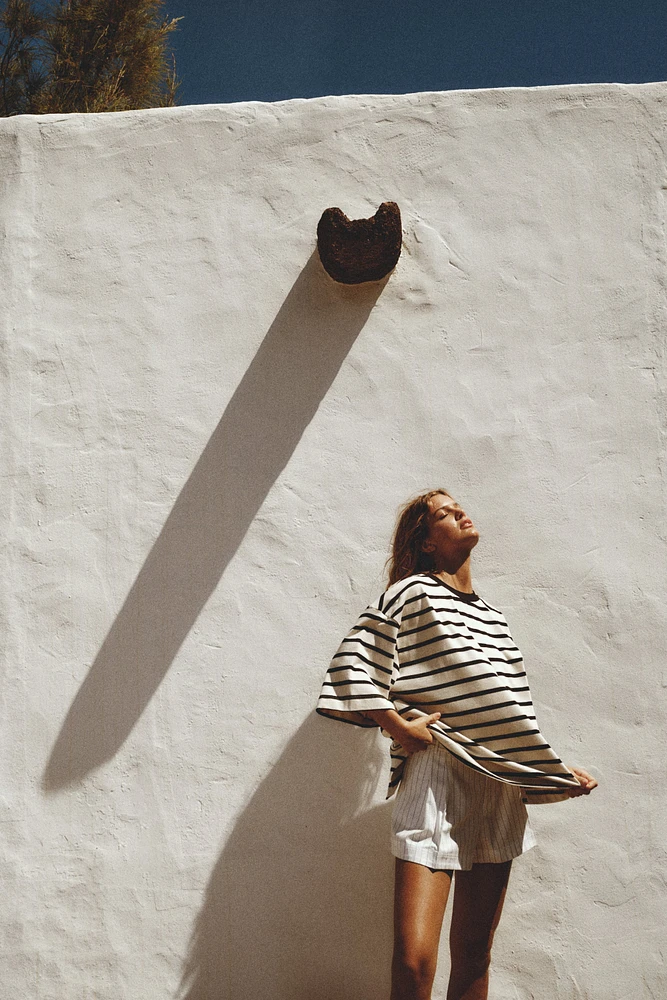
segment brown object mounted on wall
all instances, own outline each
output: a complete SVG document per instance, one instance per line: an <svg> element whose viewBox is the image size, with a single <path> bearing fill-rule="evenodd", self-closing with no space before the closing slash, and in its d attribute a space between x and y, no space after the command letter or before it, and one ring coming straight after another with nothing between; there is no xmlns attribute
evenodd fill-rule
<svg viewBox="0 0 667 1000"><path fill-rule="evenodd" d="M322 215L317 226L317 241L318 251L323 267L335 281L346 284L356 284L369 281L377 281L384 277L395 267L400 255L402 242L401 213L396 202L383 202L372 218L351 220L338 208L328 208Z"/></svg>

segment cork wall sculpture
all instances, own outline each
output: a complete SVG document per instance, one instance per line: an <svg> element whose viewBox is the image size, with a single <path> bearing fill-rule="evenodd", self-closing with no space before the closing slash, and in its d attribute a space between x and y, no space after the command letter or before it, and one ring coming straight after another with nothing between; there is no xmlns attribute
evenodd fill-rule
<svg viewBox="0 0 667 1000"><path fill-rule="evenodd" d="M337 207L326 209L320 219L317 229L317 242L320 259L326 271L335 281L345 284L355 284L382 279L395 267L401 253L402 235L400 210L396 202L383 202L373 217L351 220Z"/></svg>

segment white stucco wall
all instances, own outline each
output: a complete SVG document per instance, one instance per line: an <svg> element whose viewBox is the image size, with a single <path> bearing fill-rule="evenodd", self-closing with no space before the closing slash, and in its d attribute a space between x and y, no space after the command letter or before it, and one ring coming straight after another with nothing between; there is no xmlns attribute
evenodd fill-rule
<svg viewBox="0 0 667 1000"><path fill-rule="evenodd" d="M387 1000L393 862L387 851L386 744L381 737L316 717L312 711L329 657L361 609L383 589L383 565L397 506L413 492L443 484L467 506L483 534L472 566L475 589L504 609L527 664L542 730L566 761L590 768L601 784L590 798L532 809L540 846L516 862L495 950L492 995L497 1000L634 1000L664 996L665 852L665 490L666 85L558 87L190 107L109 115L28 117L0 121L2 400L3 674L1 730L2 996L56 1000L284 1000ZM322 272L315 251L315 228L322 210L336 204L352 217L370 216L382 200L397 200L403 213L404 247L397 269L383 285L340 289ZM447 970L445 933L435 996L444 998Z"/></svg>

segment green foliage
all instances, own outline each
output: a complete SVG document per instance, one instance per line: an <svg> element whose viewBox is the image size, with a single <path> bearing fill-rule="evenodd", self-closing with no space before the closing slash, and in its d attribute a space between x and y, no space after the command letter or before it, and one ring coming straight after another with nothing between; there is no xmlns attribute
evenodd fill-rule
<svg viewBox="0 0 667 1000"><path fill-rule="evenodd" d="M168 53L169 37L180 19L163 17L163 0L60 0L40 8L34 0L3 0L0 4L0 115L117 111L175 105L178 85L173 54Z"/></svg>
<svg viewBox="0 0 667 1000"><path fill-rule="evenodd" d="M7 0L0 10L0 117L33 111L47 82L43 56L44 43L48 27L48 19L36 9L32 0Z"/></svg>

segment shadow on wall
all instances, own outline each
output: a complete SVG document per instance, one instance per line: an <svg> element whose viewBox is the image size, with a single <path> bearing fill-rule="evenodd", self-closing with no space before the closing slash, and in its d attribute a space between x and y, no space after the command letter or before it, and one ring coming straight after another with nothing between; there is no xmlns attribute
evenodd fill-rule
<svg viewBox="0 0 667 1000"><path fill-rule="evenodd" d="M68 713L42 778L44 791L54 791L80 779L114 756L131 732L236 551L269 490L289 460L302 435L327 392L388 279L351 288L336 285L323 270L315 251L293 286L176 501Z"/></svg>
<svg viewBox="0 0 667 1000"><path fill-rule="evenodd" d="M241 815L209 879L204 904L196 920L179 996L185 1000L231 1000L242 997L276 1000L382 1000L389 995L392 936L393 862L389 849L390 803L356 814L386 775L374 750L376 731L358 730L312 716L304 722Z"/></svg>

